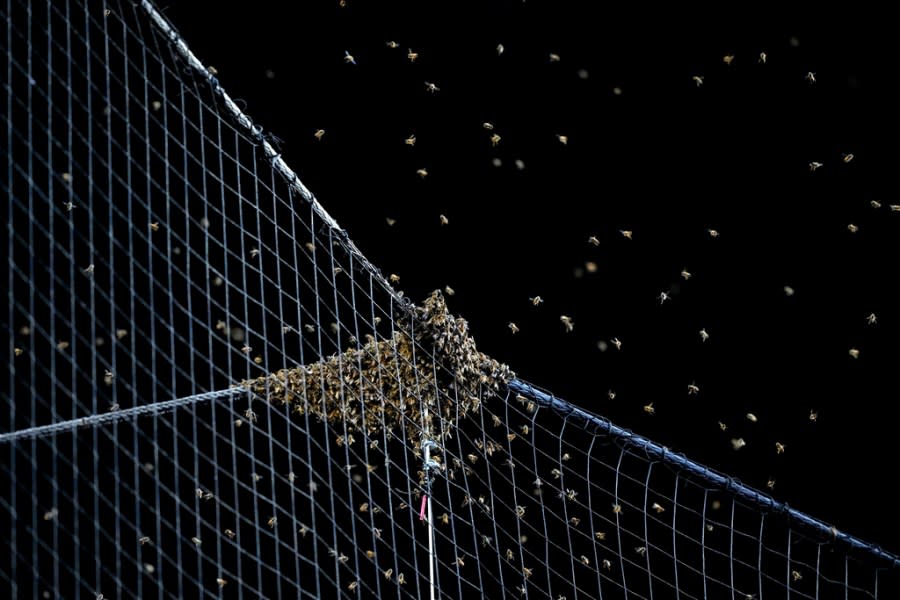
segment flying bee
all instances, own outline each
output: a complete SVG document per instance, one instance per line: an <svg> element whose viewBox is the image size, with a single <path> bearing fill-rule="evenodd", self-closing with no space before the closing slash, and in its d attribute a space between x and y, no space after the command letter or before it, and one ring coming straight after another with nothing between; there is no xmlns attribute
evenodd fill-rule
<svg viewBox="0 0 900 600"><path fill-rule="evenodd" d="M345 52L344 59L345 63L356 65L357 64L355 58L349 53L350 52L345 50Z"/></svg>
<svg viewBox="0 0 900 600"><path fill-rule="evenodd" d="M683 279L687 281L688 280L692 277L692 274L685 269L683 269L680 274L683 278Z"/></svg>
<svg viewBox="0 0 900 600"><path fill-rule="evenodd" d="M872 325L876 324L877 322L877 318L875 314L876 313L870 313L866 318L866 320L867 324Z"/></svg>
<svg viewBox="0 0 900 600"><path fill-rule="evenodd" d="M705 329L706 328L702 328L699 332L700 337L702 342L704 342L708 340L709 339L709 335Z"/></svg>
<svg viewBox="0 0 900 600"><path fill-rule="evenodd" d="M842 156L842 161L845 163L850 163L854 158L854 154L850 153L843 153Z"/></svg>
<svg viewBox="0 0 900 600"><path fill-rule="evenodd" d="M659 299L661 306L666 301L671 299L670 295L667 292L663 291L665 292L661 292L657 298Z"/></svg>
<svg viewBox="0 0 900 600"><path fill-rule="evenodd" d="M691 79L695 82L697 87L701 87L703 85L704 81L704 76L697 75L693 75Z"/></svg>
<svg viewBox="0 0 900 600"><path fill-rule="evenodd" d="M851 348L848 352L851 357L855 359L859 359L860 352L859 350L855 348Z"/></svg>
<svg viewBox="0 0 900 600"><path fill-rule="evenodd" d="M394 41L389 41L385 43L388 48L395 49L399 47L398 43Z"/></svg>
<svg viewBox="0 0 900 600"><path fill-rule="evenodd" d="M777 454L781 454L784 453L785 449L785 445L784 444L780 442L776 442L775 444L776 452Z"/></svg>
<svg viewBox="0 0 900 600"><path fill-rule="evenodd" d="M392 578L393 570L392 568L389 568L383 572L383 575L386 580L390 580Z"/></svg>
<svg viewBox="0 0 900 600"><path fill-rule="evenodd" d="M93 263L90 263L84 270L83 268L83 273L88 277L92 276L95 270L95 267Z"/></svg>
<svg viewBox="0 0 900 600"><path fill-rule="evenodd" d="M719 427L721 431L725 432L728 428L727 424L726 424L723 422L719 421L718 424Z"/></svg>
<svg viewBox="0 0 900 600"><path fill-rule="evenodd" d="M633 240L633 231L629 230L620 230L620 234L625 238L631 240Z"/></svg>
<svg viewBox="0 0 900 600"><path fill-rule="evenodd" d="M739 450L745 446L746 446L746 441L742 438L733 438L731 441L732 446L735 451Z"/></svg>
<svg viewBox="0 0 900 600"><path fill-rule="evenodd" d="M717 230L713 229L708 229L707 231L710 237L714 239L719 238L720 234Z"/></svg>
<svg viewBox="0 0 900 600"><path fill-rule="evenodd" d="M390 283L397 283L400 281L400 277L398 275L394 274L390 274L389 279Z"/></svg>
<svg viewBox="0 0 900 600"><path fill-rule="evenodd" d="M457 557L454 563L456 566L461 567L465 566L465 563L463 557Z"/></svg>
<svg viewBox="0 0 900 600"><path fill-rule="evenodd" d="M557 134L556 136L559 142L563 145L567 145L568 141L568 136L564 135Z"/></svg>
<svg viewBox="0 0 900 600"><path fill-rule="evenodd" d="M602 559L602 564L605 569L610 570L612 565L611 561L607 559Z"/></svg>
<svg viewBox="0 0 900 600"><path fill-rule="evenodd" d="M537 295L539 296L531 297L529 298L530 302L535 306L539 306L544 301L541 296Z"/></svg>
<svg viewBox="0 0 900 600"><path fill-rule="evenodd" d="M501 136L495 133L491 136L490 140L491 142L493 147L497 146L501 140Z"/></svg>
<svg viewBox="0 0 900 600"><path fill-rule="evenodd" d="M880 202L876 200L871 200L870 202L870 206L875 209L879 209L882 206Z"/></svg>
<svg viewBox="0 0 900 600"><path fill-rule="evenodd" d="M852 223L851 223L847 225L847 228L850 233L856 233L858 230L858 226Z"/></svg>
<svg viewBox="0 0 900 600"><path fill-rule="evenodd" d="M325 134L326 133L324 129L319 129L315 131L314 136L318 141L321 141Z"/></svg>
<svg viewBox="0 0 900 600"><path fill-rule="evenodd" d="M504 44L498 44L495 49L495 52L496 50L498 56L502 55L505 49L503 45Z"/></svg>
<svg viewBox="0 0 900 600"><path fill-rule="evenodd" d="M199 547L202 543L202 541L197 537L195 536L191 538L191 540L195 545Z"/></svg>
<svg viewBox="0 0 900 600"><path fill-rule="evenodd" d="M515 334L519 332L519 327L513 322L509 322L508 326L512 334Z"/></svg>
<svg viewBox="0 0 900 600"><path fill-rule="evenodd" d="M151 222L149 225L150 229L154 232L158 231L160 227L158 222Z"/></svg>
<svg viewBox="0 0 900 600"><path fill-rule="evenodd" d="M573 320L569 317L565 315L561 315L560 318L561 323L564 325L566 332L572 332L574 325Z"/></svg>
<svg viewBox="0 0 900 600"><path fill-rule="evenodd" d="M407 57L411 63L414 63L418 57L418 53L413 51L412 49L408 49Z"/></svg>
<svg viewBox="0 0 900 600"><path fill-rule="evenodd" d="M661 514L666 510L663 506L656 502L654 502L651 507L657 514Z"/></svg>
<svg viewBox="0 0 900 600"><path fill-rule="evenodd" d="M810 83L811 84L812 84L816 83L816 77L814 72L809 72L805 75L804 79Z"/></svg>
<svg viewBox="0 0 900 600"><path fill-rule="evenodd" d="M425 81L425 90L433 94L439 91L440 91L440 89L436 84Z"/></svg>
<svg viewBox="0 0 900 600"><path fill-rule="evenodd" d="M608 389L608 397L610 400L614 400L616 396L616 392L610 389L609 391Z"/></svg>
<svg viewBox="0 0 900 600"><path fill-rule="evenodd" d="M141 546L145 545L151 542L151 538L147 536L142 536L138 541Z"/></svg>
<svg viewBox="0 0 900 600"><path fill-rule="evenodd" d="M645 412L650 415L654 415L655 413L655 408L653 407L653 403L651 402L643 407L644 412Z"/></svg>
<svg viewBox="0 0 900 600"><path fill-rule="evenodd" d="M518 518L522 518L524 515L526 510L524 506L518 505L515 508L515 513Z"/></svg>
<svg viewBox="0 0 900 600"><path fill-rule="evenodd" d="M606 539L606 533L601 531L596 531L594 535L597 540L602 541Z"/></svg>
<svg viewBox="0 0 900 600"><path fill-rule="evenodd" d="M796 582L803 579L803 578L800 572L796 570L792 570L791 573L793 581Z"/></svg>
<svg viewBox="0 0 900 600"><path fill-rule="evenodd" d="M581 563L585 565L586 566L590 566L590 559L585 555L581 555L580 558Z"/></svg>
<svg viewBox="0 0 900 600"><path fill-rule="evenodd" d="M216 581L220 588L223 588L227 583L228 582L224 579L220 577L221 578L217 578Z"/></svg>
<svg viewBox="0 0 900 600"><path fill-rule="evenodd" d="M645 556L646 554L646 550L647 550L645 546L639 546L634 549L637 554L641 556Z"/></svg>
<svg viewBox="0 0 900 600"><path fill-rule="evenodd" d="M809 167L810 171L815 171L823 166L824 166L822 162L813 161L809 163Z"/></svg>
<svg viewBox="0 0 900 600"><path fill-rule="evenodd" d="M766 485L768 489L773 490L774 490L775 484L776 482L774 478L769 478L767 481Z"/></svg>
<svg viewBox="0 0 900 600"><path fill-rule="evenodd" d="M108 386L112 384L114 378L114 374L110 371L109 370L105 370L104 379L104 383Z"/></svg>
<svg viewBox="0 0 900 600"><path fill-rule="evenodd" d="M449 224L449 220L444 214L440 214L439 217L440 223L442 226L447 225Z"/></svg>
<svg viewBox="0 0 900 600"><path fill-rule="evenodd" d="M623 510L621 505L617 503L616 503L612 505L614 514L622 514Z"/></svg>
<svg viewBox="0 0 900 600"><path fill-rule="evenodd" d="M358 580L352 582L347 586L348 590L353 591L357 588L359 584Z"/></svg>
<svg viewBox="0 0 900 600"><path fill-rule="evenodd" d="M762 64L765 64L767 59L767 54L764 52L760 52L758 62Z"/></svg>
<svg viewBox="0 0 900 600"><path fill-rule="evenodd" d="M425 168L421 168L416 171L416 172L422 179L427 178L428 174L427 170Z"/></svg>
<svg viewBox="0 0 900 600"><path fill-rule="evenodd" d="M595 236L590 236L587 241L591 244L595 246L599 246L601 244L600 243L599 239Z"/></svg>
<svg viewBox="0 0 900 600"><path fill-rule="evenodd" d="M818 414L815 410L811 409L809 415L809 420L814 423L817 422Z"/></svg>
<svg viewBox="0 0 900 600"><path fill-rule="evenodd" d="M731 54L730 54L723 56L722 61L727 65L731 65L735 57Z"/></svg>
<svg viewBox="0 0 900 600"><path fill-rule="evenodd" d="M699 388L696 384L692 383L687 386L689 396L690 395L695 395L699 393Z"/></svg>

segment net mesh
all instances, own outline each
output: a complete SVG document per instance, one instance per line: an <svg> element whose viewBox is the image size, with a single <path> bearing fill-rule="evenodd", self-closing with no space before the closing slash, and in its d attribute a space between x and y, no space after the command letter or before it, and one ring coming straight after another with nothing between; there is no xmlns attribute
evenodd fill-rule
<svg viewBox="0 0 900 600"><path fill-rule="evenodd" d="M6 95L3 192L7 195L8 381L1 394L10 414L0 437L0 499L9 551L0 564L0 579L11 597L260 597L341 597L736 598L886 598L896 594L898 559L517 380L507 367L478 352L463 320L452 316L439 292L414 305L389 285L278 156L263 130L244 115L150 2L3 2Z"/></svg>

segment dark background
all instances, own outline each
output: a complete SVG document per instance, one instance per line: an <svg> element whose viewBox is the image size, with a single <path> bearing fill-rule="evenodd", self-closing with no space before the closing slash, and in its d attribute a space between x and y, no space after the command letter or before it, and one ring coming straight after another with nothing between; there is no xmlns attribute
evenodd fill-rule
<svg viewBox="0 0 900 600"><path fill-rule="evenodd" d="M380 3L326 1L296 3L256 2L235 12L208 1L172 3L164 11L225 88L265 130L280 139L285 159L374 264L401 277L397 287L418 302L433 289L452 285L451 311L469 320L480 349L511 366L520 377L761 490L774 478L773 497L895 553L900 551L900 520L897 516L894 406L898 398L900 307L896 285L900 220L894 166L898 159L894 51L884 15L806 12L791 16L748 5L745 13L623 12L572 2ZM572 316L575 331L566 334L559 316ZM743 436L748 446L735 453L729 441ZM538 308L528 302L536 294L546 299ZM413 64L406 57L409 48L420 55ZM426 80L441 90L426 92ZM652 401L652 417L641 408Z"/></svg>

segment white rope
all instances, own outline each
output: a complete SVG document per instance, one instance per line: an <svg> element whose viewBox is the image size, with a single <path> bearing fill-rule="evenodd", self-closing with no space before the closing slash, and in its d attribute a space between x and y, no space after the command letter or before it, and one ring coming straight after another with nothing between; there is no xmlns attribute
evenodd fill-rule
<svg viewBox="0 0 900 600"><path fill-rule="evenodd" d="M171 400L129 408L110 412L16 431L0 435L0 444L22 440L42 437L86 427L93 427L140 416L151 414L155 415L176 409L181 406L214 400L222 397L235 395L249 392L245 387L235 387L224 390L211 391Z"/></svg>

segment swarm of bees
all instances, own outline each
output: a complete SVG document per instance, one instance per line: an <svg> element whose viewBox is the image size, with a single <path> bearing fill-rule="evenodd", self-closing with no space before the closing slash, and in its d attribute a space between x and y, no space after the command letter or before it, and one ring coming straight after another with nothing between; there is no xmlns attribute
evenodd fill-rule
<svg viewBox="0 0 900 600"><path fill-rule="evenodd" d="M437 289L418 307L413 308L413 319L397 321L397 330L390 339L370 341L364 345L324 359L311 365L279 370L266 376L242 382L243 386L274 404L289 404L297 414L310 414L321 420L345 423L350 433L356 431L371 435L395 427L406 427L409 440L421 440L423 430L432 432L431 438L439 440L449 434L455 421L479 410L482 403L498 393L515 375L509 368L478 351L465 320L451 315L441 292ZM439 428L434 420L438 416L445 421Z"/></svg>

